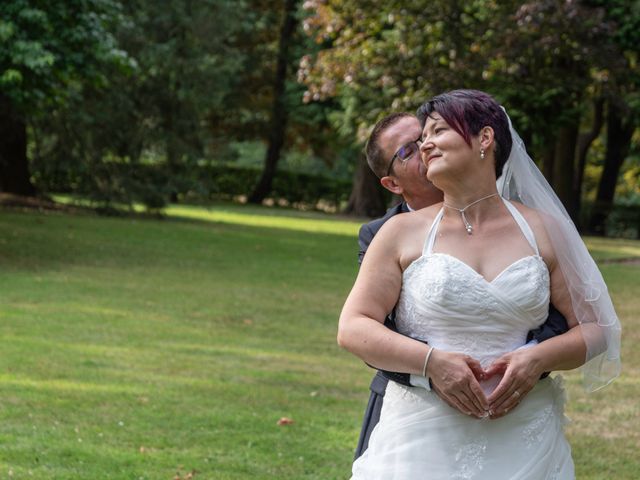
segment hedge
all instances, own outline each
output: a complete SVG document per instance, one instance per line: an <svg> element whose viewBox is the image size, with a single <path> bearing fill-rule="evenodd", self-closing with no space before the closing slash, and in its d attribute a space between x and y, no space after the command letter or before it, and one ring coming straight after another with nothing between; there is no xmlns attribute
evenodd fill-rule
<svg viewBox="0 0 640 480"><path fill-rule="evenodd" d="M249 194L257 183L262 173L260 169L230 165L214 165L179 167L171 170L165 165L149 165L114 162L109 162L87 167L81 172L50 172L46 175L35 175L40 191L78 194L105 205L116 203L132 204L142 203L151 209L161 209L170 201L188 200L193 201L204 201L222 198L235 198ZM274 201L314 207L321 203L337 208L348 199L351 189L351 181L282 170L275 175L270 196Z"/></svg>

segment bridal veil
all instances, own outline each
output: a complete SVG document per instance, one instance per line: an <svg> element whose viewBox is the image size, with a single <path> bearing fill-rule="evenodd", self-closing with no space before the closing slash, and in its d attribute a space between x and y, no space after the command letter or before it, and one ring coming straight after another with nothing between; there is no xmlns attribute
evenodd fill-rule
<svg viewBox="0 0 640 480"><path fill-rule="evenodd" d="M502 174L498 181L498 191L505 199L518 201L540 212L569 291L574 312L579 323L587 346L587 362L583 367L585 387L588 391L594 391L605 386L618 376L621 370L620 357L620 348L621 326L613 306L607 287L595 262L588 251L568 213L545 178L527 153L523 142L508 119L513 142L512 149Z"/></svg>

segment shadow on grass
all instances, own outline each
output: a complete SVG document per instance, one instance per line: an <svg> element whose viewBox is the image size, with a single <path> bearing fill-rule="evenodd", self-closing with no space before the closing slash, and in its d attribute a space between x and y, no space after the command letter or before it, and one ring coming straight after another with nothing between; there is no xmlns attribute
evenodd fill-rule
<svg viewBox="0 0 640 480"><path fill-rule="evenodd" d="M333 220L326 215L319 219L304 216L274 215L179 206L171 208L162 219L141 215L121 217L105 217L83 213L72 214L56 212L0 210L0 229L5 233L0 240L0 263L5 269L34 270L72 265L96 265L103 264L115 267L128 268L145 265L152 270L157 266L182 258L188 268L195 261L206 261L225 254L235 256L240 263L258 252L262 255L306 255L318 251L326 252L328 260L334 257L330 250L321 246L338 242L347 254L352 252L354 265L357 251L356 237L359 225L353 221Z"/></svg>

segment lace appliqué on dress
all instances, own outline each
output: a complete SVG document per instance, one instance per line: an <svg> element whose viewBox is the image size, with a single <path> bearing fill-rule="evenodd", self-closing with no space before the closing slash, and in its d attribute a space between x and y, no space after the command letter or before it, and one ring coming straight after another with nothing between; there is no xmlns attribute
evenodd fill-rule
<svg viewBox="0 0 640 480"><path fill-rule="evenodd" d="M451 449L456 452L454 458L458 468L453 474L451 478L457 480L467 480L478 477L478 472L482 471L484 464L485 454L487 447L487 438L483 436L476 439L476 441L467 443L462 445L452 445Z"/></svg>
<svg viewBox="0 0 640 480"><path fill-rule="evenodd" d="M556 465L553 472L552 472L550 477L549 480L558 480L559 477L561 473L561 465L557 464L559 465Z"/></svg>
<svg viewBox="0 0 640 480"><path fill-rule="evenodd" d="M545 430L548 426L549 422L553 422L557 418L560 422L559 428L561 428L570 421L564 414L564 406L566 402L566 392L564 388L564 381L562 376L558 375L547 380L552 383L553 397L553 403L541 410L537 416L524 427L522 434L528 449L538 447L543 440Z"/></svg>
<svg viewBox="0 0 640 480"><path fill-rule="evenodd" d="M418 404L426 406L440 403L443 401L433 393L419 387L408 387L392 381L390 381L387 386L383 404L383 408L394 410L396 404Z"/></svg>
<svg viewBox="0 0 640 480"><path fill-rule="evenodd" d="M522 433L528 449L539 446L544 437L544 431L554 412L553 406L549 405L540 412L538 416L527 425L525 427Z"/></svg>

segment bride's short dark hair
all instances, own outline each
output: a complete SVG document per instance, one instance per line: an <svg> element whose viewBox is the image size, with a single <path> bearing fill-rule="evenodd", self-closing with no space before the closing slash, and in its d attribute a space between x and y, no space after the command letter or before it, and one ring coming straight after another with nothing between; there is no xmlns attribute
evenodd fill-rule
<svg viewBox="0 0 640 480"><path fill-rule="evenodd" d="M496 179L500 177L504 166L511 152L512 142L508 118L505 112L492 96L479 90L461 89L447 92L436 96L424 103L418 110L416 114L423 128L427 118L435 111L457 132L464 138L467 144L471 147L471 136L478 134L483 127L488 126L493 127L496 146L494 151Z"/></svg>

